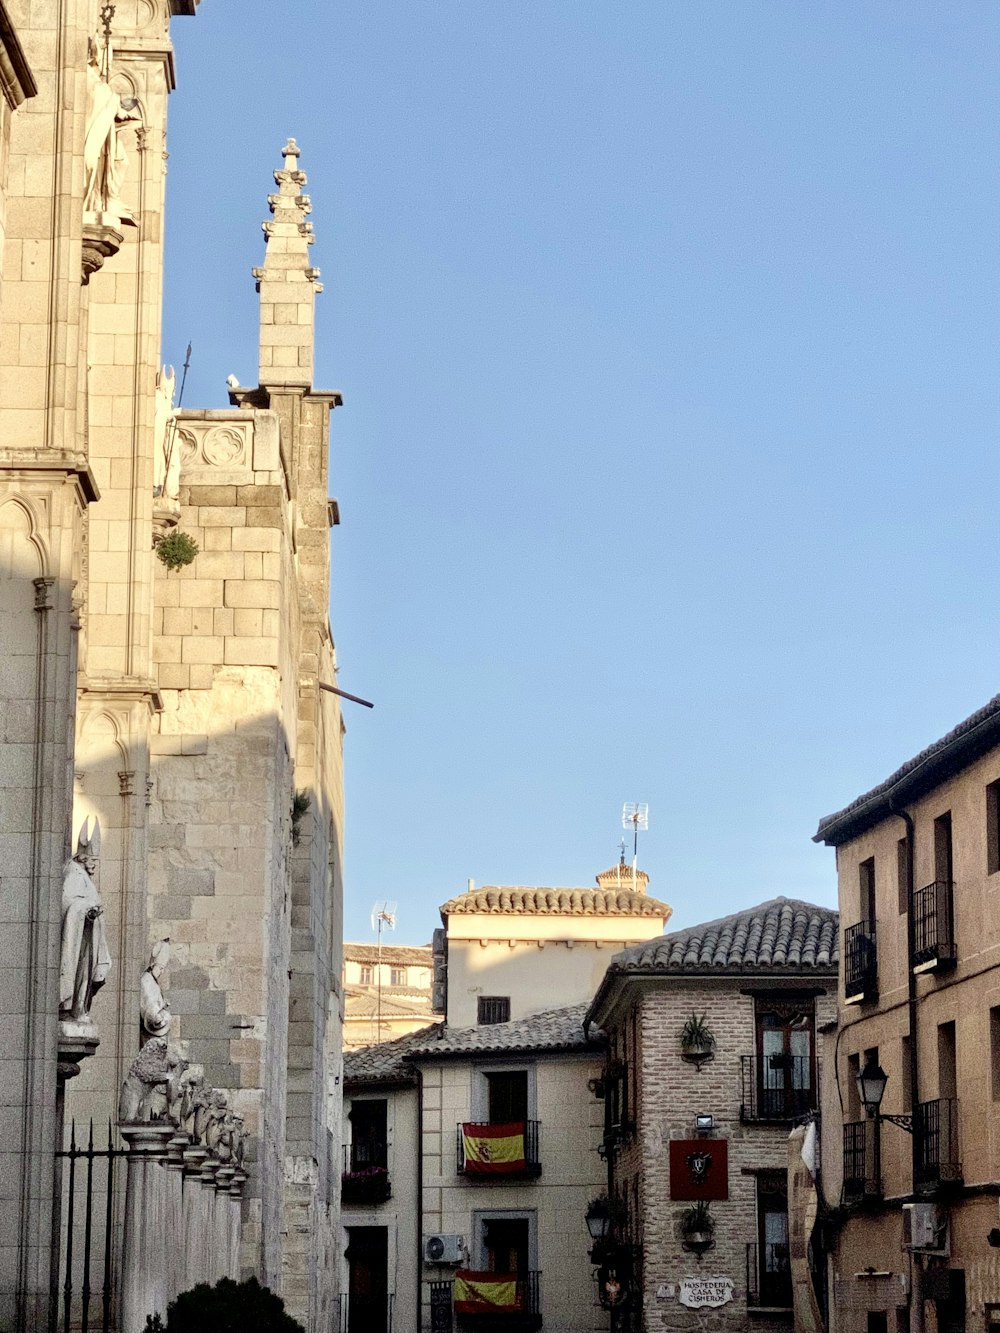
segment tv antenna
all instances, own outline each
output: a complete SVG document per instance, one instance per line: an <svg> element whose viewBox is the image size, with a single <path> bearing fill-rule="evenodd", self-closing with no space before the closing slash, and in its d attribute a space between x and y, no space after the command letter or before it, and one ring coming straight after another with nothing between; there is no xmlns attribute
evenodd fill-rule
<svg viewBox="0 0 1000 1333"><path fill-rule="evenodd" d="M384 900L375 903L372 908L371 919L372 929L377 931L377 1005L376 1042L381 1041L381 1002L382 980L382 939L383 929L395 929L397 902Z"/></svg>
<svg viewBox="0 0 1000 1333"><path fill-rule="evenodd" d="M633 890L637 884L637 853L638 831L648 831L648 803L642 802L627 802L623 804L622 819L622 827L626 830L631 829L633 833L633 849L632 874Z"/></svg>

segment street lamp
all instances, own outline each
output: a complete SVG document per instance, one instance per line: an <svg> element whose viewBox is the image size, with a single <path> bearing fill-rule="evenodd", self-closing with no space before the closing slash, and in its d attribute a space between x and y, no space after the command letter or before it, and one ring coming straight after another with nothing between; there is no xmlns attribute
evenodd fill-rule
<svg viewBox="0 0 1000 1333"><path fill-rule="evenodd" d="M606 1199L599 1198L592 1201L588 1207L585 1218L590 1238L597 1244L601 1244L606 1240L610 1225L610 1208Z"/></svg>
<svg viewBox="0 0 1000 1333"><path fill-rule="evenodd" d="M856 1080L861 1102L869 1116L877 1117L888 1079L887 1075L877 1063L874 1055L869 1055L865 1065L858 1075Z"/></svg>

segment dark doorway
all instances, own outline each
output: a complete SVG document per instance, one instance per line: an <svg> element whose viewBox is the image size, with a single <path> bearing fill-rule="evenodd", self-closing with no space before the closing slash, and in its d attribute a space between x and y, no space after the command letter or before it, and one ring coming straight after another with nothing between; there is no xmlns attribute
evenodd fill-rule
<svg viewBox="0 0 1000 1333"><path fill-rule="evenodd" d="M500 1124L511 1122L526 1122L528 1118L528 1072L523 1071L507 1071L487 1074L489 1097L489 1123Z"/></svg>
<svg viewBox="0 0 1000 1333"><path fill-rule="evenodd" d="M500 1218L483 1220L483 1236L487 1270L492 1272L505 1273L516 1273L521 1280L527 1277L529 1269L529 1224L527 1219Z"/></svg>
<svg viewBox="0 0 1000 1333"><path fill-rule="evenodd" d="M350 1171L359 1171L372 1167L386 1168L387 1164L387 1100L360 1100L352 1103L349 1113L352 1131Z"/></svg>
<svg viewBox="0 0 1000 1333"><path fill-rule="evenodd" d="M348 1231L349 1241L346 1253L349 1266L349 1299L348 1333L386 1333L388 1310L388 1264L387 1227L349 1227Z"/></svg>

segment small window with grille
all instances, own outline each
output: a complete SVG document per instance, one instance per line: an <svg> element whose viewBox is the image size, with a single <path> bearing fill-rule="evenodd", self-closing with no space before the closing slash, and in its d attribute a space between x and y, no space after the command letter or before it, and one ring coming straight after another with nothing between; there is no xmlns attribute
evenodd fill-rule
<svg viewBox="0 0 1000 1333"><path fill-rule="evenodd" d="M478 1024L483 1025L489 1025L508 1022L510 1018L510 998L506 996L479 996L478 1001Z"/></svg>

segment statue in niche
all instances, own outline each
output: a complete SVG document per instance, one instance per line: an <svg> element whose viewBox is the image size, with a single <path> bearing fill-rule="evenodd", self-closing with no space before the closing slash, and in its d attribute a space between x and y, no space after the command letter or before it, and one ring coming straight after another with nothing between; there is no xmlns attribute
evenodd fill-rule
<svg viewBox="0 0 1000 1333"><path fill-rule="evenodd" d="M234 1114L232 1118L232 1158L235 1165L238 1169L242 1169L245 1151L246 1132L242 1116Z"/></svg>
<svg viewBox="0 0 1000 1333"><path fill-rule="evenodd" d="M164 1120L166 1103L163 1093L170 1076L166 1040L158 1037L150 1040L142 1047L122 1085L119 1101L119 1121L123 1123L142 1123Z"/></svg>
<svg viewBox="0 0 1000 1333"><path fill-rule="evenodd" d="M174 409L176 374L173 367L163 366L157 376L154 413L154 498L177 500L179 493L179 447Z"/></svg>
<svg viewBox="0 0 1000 1333"><path fill-rule="evenodd" d="M87 74L87 109L84 148L85 186L83 205L85 220L115 226L125 223L135 226L135 218L121 199L121 189L127 172L128 160L121 137L121 128L128 124L141 125L135 98L122 99L111 86L111 54L110 35L106 31L102 51L92 38L89 43Z"/></svg>
<svg viewBox="0 0 1000 1333"><path fill-rule="evenodd" d="M139 998L141 1030L141 1040L146 1041L154 1037L165 1037L170 1029L171 1019L170 1010L160 985L160 977L170 958L169 937L165 937L153 947L148 965L140 979L140 993Z"/></svg>
<svg viewBox="0 0 1000 1333"><path fill-rule="evenodd" d="M181 1126L184 1096L184 1077L189 1067L189 1062L174 1052L169 1052L167 1059L169 1074L165 1092L166 1102L166 1117L179 1132Z"/></svg>
<svg viewBox="0 0 1000 1333"><path fill-rule="evenodd" d="M90 1012L94 995L104 984L112 966L104 925L104 911L95 881L100 851L100 825L96 818L91 831L89 818L81 828L74 857L66 865L63 879L60 966L59 1015L64 1025L75 1024L85 1028L93 1028Z"/></svg>

